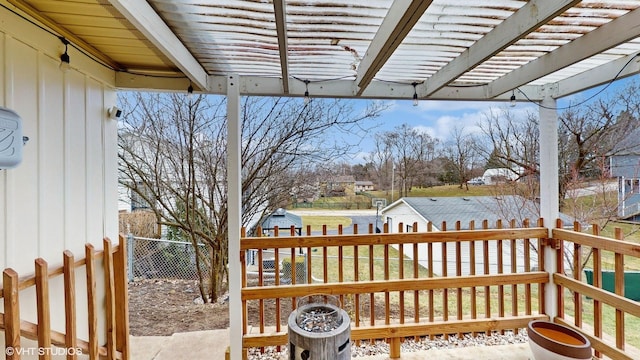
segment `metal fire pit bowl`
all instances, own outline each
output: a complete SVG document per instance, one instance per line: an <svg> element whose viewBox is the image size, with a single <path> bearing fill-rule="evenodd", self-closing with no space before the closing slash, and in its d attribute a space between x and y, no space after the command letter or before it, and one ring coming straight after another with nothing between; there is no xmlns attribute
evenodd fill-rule
<svg viewBox="0 0 640 360"><path fill-rule="evenodd" d="M339 299L333 295L316 294L303 297L298 300L297 309L290 314L288 321L290 349L290 360L325 360L329 359L344 360L350 359L350 320L346 311L341 309Z"/></svg>

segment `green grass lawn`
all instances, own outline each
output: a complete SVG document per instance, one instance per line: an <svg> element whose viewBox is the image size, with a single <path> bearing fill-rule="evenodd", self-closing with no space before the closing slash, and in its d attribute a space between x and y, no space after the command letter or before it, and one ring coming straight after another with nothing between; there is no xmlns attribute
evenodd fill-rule
<svg viewBox="0 0 640 360"><path fill-rule="evenodd" d="M324 225L326 225L327 230L337 230L341 224L343 227L347 227L352 224L352 220L350 217L340 216L332 216L314 215L309 216L302 216L301 218L303 227L303 231L306 231L307 226L311 226L311 231L322 231Z"/></svg>
<svg viewBox="0 0 640 360"><path fill-rule="evenodd" d="M491 185L469 185L468 188L464 185L461 189L458 185L441 185L443 186L423 187L413 187L407 196L412 197L447 197L470 196L475 196L496 195L496 187ZM369 193L375 197L390 198L391 194L390 191L373 191ZM396 190L394 193L394 199L397 200L400 193Z"/></svg>

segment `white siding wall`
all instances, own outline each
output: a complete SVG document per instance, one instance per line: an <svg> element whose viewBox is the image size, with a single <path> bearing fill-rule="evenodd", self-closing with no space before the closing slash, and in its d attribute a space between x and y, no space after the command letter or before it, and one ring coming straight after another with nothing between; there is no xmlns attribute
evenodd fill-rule
<svg viewBox="0 0 640 360"><path fill-rule="evenodd" d="M114 73L69 47L69 52L73 69L65 74L58 69L59 57L64 47L58 38L0 8L0 105L16 111L22 117L24 133L30 140L24 149L23 161L16 169L0 170L0 269L11 267L21 275L33 274L34 259L42 257L52 265L61 265L63 250L69 249L79 258L84 256L84 246L88 241L101 250L103 237L108 237L117 242L117 123L106 116L106 109L115 104ZM64 312L59 310L63 303L61 288L51 283L52 326L61 331L64 327ZM34 307L21 305L22 319L36 321L35 301L27 301ZM78 295L78 318L82 319L86 311L86 298ZM19 293L22 299L28 299L33 291ZM80 285L85 274L79 272L75 275ZM79 335L86 334L86 329L79 328ZM84 293L81 287L76 290L79 295ZM58 277L55 281L61 283L62 278Z"/></svg>
<svg viewBox="0 0 640 360"><path fill-rule="evenodd" d="M404 203L400 203L383 213L383 218L386 223L390 217L391 219L389 231L391 233L395 233L399 232L398 225L403 222L403 232L407 232L407 225L412 225L416 221L418 226L417 232L426 232L428 223L425 219L418 215L417 213Z"/></svg>

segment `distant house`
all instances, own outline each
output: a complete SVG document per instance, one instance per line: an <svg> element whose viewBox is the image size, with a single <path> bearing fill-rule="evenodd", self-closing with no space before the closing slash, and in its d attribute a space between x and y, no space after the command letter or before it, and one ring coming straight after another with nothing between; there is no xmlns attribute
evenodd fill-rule
<svg viewBox="0 0 640 360"><path fill-rule="evenodd" d="M360 192L373 191L374 189L374 183L371 181L355 181L355 192Z"/></svg>
<svg viewBox="0 0 640 360"><path fill-rule="evenodd" d="M326 180L320 184L321 194L325 196L340 196L355 195L356 191L356 181L354 176L348 175L341 176L336 176Z"/></svg>
<svg viewBox="0 0 640 360"><path fill-rule="evenodd" d="M494 168L492 169L487 169L484 173L482 177L484 184L488 185L492 185L509 181L513 181L517 180L519 176L517 172L507 168Z"/></svg>
<svg viewBox="0 0 640 360"><path fill-rule="evenodd" d="M531 226L535 226L539 213L536 203L519 196L478 196L476 197L406 197L398 200L382 210L382 216L392 233L400 232L400 224L402 224L402 232L410 232L414 231L423 232L427 231L428 224L432 225L432 231L442 231L445 223L447 230L456 230L456 221L460 221L460 230L468 230L472 221L476 230L482 228L484 219L488 221L488 228L496 228L498 220L502 220L503 227L509 227L511 218L516 220L516 226L521 226L523 218L531 220ZM433 260L434 273L440 274L443 268L442 259L443 250L440 244L433 244ZM463 242L461 251L463 255L462 264L462 275L469 274L471 267L469 262L470 242ZM446 266L448 273L455 273L456 269L454 245L446 248L448 262ZM489 257L492 269L496 270L498 253L496 241L490 241ZM427 244L421 244L418 249L418 258L420 263L427 268L428 260ZM476 259L483 259L483 241L476 241L475 250ZM510 246L503 246L503 259L510 259ZM572 224L573 219L561 213L561 218L565 224ZM410 258L414 256L413 249L404 248L405 255ZM505 260L503 269L506 273L511 271L511 264ZM476 267L476 273L482 273L483 269Z"/></svg>
<svg viewBox="0 0 640 360"><path fill-rule="evenodd" d="M618 143L617 147L609 157L609 164L611 176L617 178L618 182L618 217L628 220L636 221L640 221L640 144L638 144L640 134L640 130L636 129L626 138Z"/></svg>

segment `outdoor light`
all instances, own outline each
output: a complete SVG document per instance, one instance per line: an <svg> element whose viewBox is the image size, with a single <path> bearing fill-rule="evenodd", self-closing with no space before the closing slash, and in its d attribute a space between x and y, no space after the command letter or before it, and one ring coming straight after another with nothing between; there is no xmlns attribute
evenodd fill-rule
<svg viewBox="0 0 640 360"><path fill-rule="evenodd" d="M187 98L191 98L193 94L194 89L192 85L193 84L190 84L187 89Z"/></svg>
<svg viewBox="0 0 640 360"><path fill-rule="evenodd" d="M61 63L60 61L59 69L63 72L68 72L70 69L70 58L67 51L68 49L69 42L66 38L62 37L59 37L60 41L64 44L65 48L64 52L60 57Z"/></svg>
<svg viewBox="0 0 640 360"><path fill-rule="evenodd" d="M515 91L513 91L511 96L510 99L510 105L511 107L515 107L516 105L516 100Z"/></svg>
<svg viewBox="0 0 640 360"><path fill-rule="evenodd" d="M418 99L417 92L416 88L417 84L416 82L412 83L412 84L414 88L413 101L413 106L418 106Z"/></svg>
<svg viewBox="0 0 640 360"><path fill-rule="evenodd" d="M305 86L304 100L304 104L306 105L308 104L310 100L308 88L309 80L304 80Z"/></svg>

